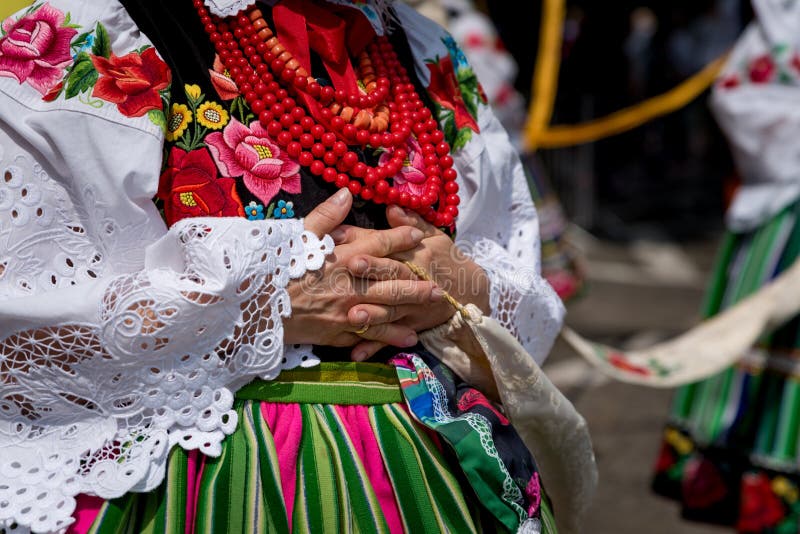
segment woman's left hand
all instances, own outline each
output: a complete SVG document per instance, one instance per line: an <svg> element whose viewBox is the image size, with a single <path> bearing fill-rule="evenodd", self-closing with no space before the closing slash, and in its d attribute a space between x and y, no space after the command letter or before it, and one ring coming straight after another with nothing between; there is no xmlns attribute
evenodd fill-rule
<svg viewBox="0 0 800 534"><path fill-rule="evenodd" d="M472 303L489 314L489 282L485 272L462 252L445 233L425 221L414 212L405 210L397 206L389 206L387 210L387 218L391 227L412 226L423 231L424 237L420 245L411 250L384 258L362 255L351 258L347 266L353 276L374 280L408 279L413 280L417 278L404 262L411 262L425 269L438 286L463 304ZM389 306L369 304L358 304L349 310L348 319L355 328L386 323L398 323L411 328L418 332L437 326L449 320L455 311L445 300L434 304ZM352 226L341 226L331 234L337 245L349 243L379 230L370 230ZM369 358L386 345L376 341L364 340L352 349L352 359L359 361Z"/></svg>

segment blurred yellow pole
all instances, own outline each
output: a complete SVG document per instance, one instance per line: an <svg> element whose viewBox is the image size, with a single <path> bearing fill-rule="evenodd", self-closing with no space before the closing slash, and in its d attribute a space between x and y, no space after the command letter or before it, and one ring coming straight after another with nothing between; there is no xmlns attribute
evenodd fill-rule
<svg viewBox="0 0 800 534"><path fill-rule="evenodd" d="M701 94L714 82L726 61L727 53L709 64L700 71L671 90L640 103L597 119L591 120L575 125L555 125L540 131L533 140L537 148L554 148L577 145L594 141L630 130L654 119L682 108Z"/></svg>
<svg viewBox="0 0 800 534"><path fill-rule="evenodd" d="M33 0L3 0L0 3L0 20L3 20L20 10L33 4Z"/></svg>
<svg viewBox="0 0 800 534"><path fill-rule="evenodd" d="M531 106L525 130L526 149L535 150L538 137L547 129L551 119L557 90L565 12L565 0L543 0L539 43L531 96Z"/></svg>

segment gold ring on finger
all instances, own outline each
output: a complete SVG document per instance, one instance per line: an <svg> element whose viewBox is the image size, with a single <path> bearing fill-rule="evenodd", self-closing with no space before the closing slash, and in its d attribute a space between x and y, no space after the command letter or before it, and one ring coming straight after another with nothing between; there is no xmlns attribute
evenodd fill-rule
<svg viewBox="0 0 800 534"><path fill-rule="evenodd" d="M361 336L363 335L369 330L370 326L369 324L365 324L365 325L357 330L354 331L355 334Z"/></svg>

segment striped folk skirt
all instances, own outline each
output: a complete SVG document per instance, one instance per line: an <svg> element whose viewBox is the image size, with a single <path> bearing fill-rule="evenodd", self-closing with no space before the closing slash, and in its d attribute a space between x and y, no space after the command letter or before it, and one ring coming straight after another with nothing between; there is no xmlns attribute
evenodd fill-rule
<svg viewBox="0 0 800 534"><path fill-rule="evenodd" d="M176 448L170 453L165 480L154 492L130 495L110 501L81 496L72 533L331 533L517 532L523 525L526 532L556 533L553 517L532 459L511 445L515 432L478 391L456 385L441 365L412 354L396 357L392 365L365 363L325 363L316 368L285 371L273 382L256 381L237 392L235 404L239 419L237 430L223 442L221 456L214 458Z"/></svg>
<svg viewBox="0 0 800 534"><path fill-rule="evenodd" d="M795 317L780 329L766 336L749 352L741 363L707 380L680 388L676 394L657 463L653 488L659 493L680 500L684 516L690 519L731 525L741 532L796 533L800 522L800 451L798 440L800 433L800 318ZM756 231L726 236L707 298L705 313L710 316L751 294L794 262L800 252L800 202L786 209Z"/></svg>

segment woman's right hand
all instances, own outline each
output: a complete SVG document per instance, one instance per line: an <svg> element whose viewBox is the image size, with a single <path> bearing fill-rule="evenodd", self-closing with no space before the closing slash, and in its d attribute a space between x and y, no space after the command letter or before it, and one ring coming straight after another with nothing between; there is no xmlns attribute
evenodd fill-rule
<svg viewBox="0 0 800 534"><path fill-rule="evenodd" d="M362 341L348 319L348 311L355 305L365 303L390 306L436 302L442 299L442 292L431 282L408 280L375 281L352 277L347 265L356 256L384 257L416 248L424 237L423 232L409 225L376 232L351 243L335 247L333 254L329 255L322 269L308 273L302 278L292 281L287 288L291 301L292 315L284 320L284 342L288 344L311 344L350 347ZM352 197L347 189L342 189L312 211L304 220L305 228L320 237L330 233L342 223L349 212L352 204ZM412 328L393 323L373 325L369 331L369 339L399 347L409 347L417 344L417 334Z"/></svg>

